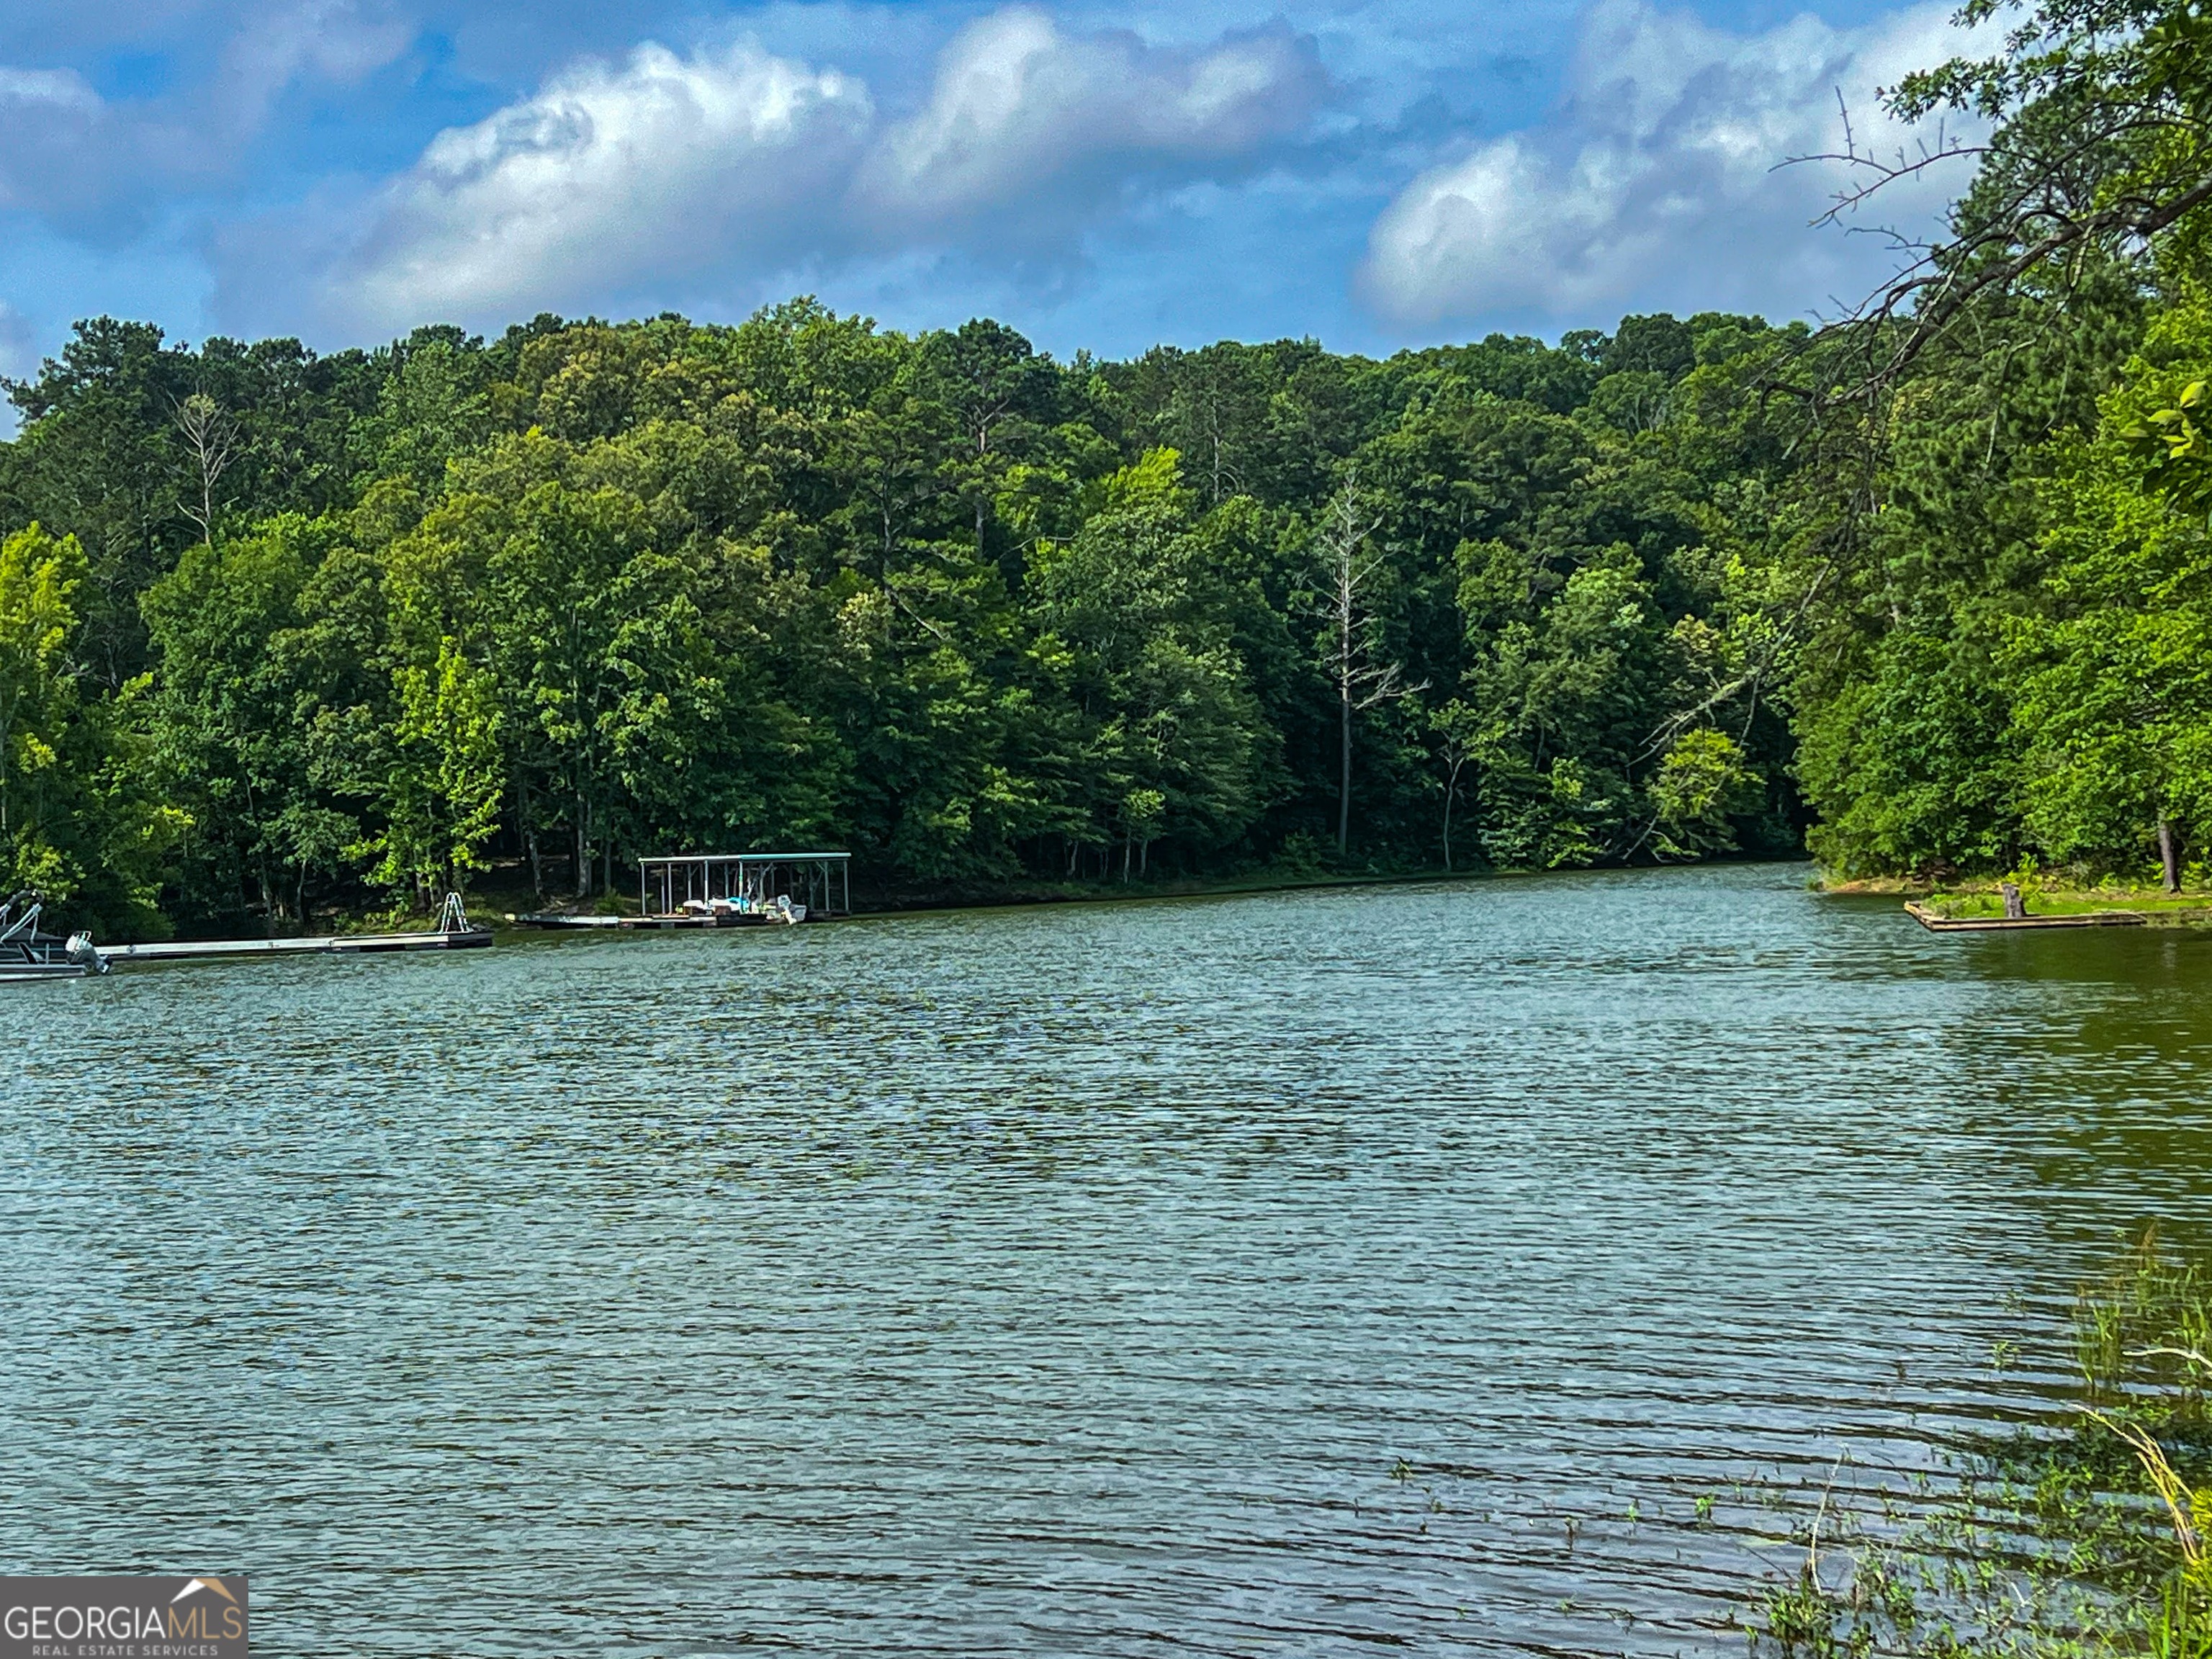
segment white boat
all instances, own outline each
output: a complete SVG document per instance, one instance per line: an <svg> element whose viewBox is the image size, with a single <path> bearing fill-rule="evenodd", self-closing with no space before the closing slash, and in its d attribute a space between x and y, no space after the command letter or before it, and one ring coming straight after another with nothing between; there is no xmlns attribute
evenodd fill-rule
<svg viewBox="0 0 2212 1659"><path fill-rule="evenodd" d="M807 907L781 893L770 900L741 893L736 896L685 899L678 914L726 923L769 923L791 925L805 921L808 913Z"/></svg>
<svg viewBox="0 0 2212 1659"><path fill-rule="evenodd" d="M66 939L39 932L37 926L43 907L31 892L18 893L0 905L0 982L79 977L110 972L109 963L94 945L88 933L80 933Z"/></svg>

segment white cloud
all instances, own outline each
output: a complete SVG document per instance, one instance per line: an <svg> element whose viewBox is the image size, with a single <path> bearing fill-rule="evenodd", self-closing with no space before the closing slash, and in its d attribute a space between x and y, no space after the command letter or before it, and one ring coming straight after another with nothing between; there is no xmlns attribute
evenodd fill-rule
<svg viewBox="0 0 2212 1659"><path fill-rule="evenodd" d="M18 106L33 106L81 112L99 108L100 100L88 82L74 70L29 70L0 66L0 100Z"/></svg>
<svg viewBox="0 0 2212 1659"><path fill-rule="evenodd" d="M856 80L769 55L750 43L684 58L647 43L620 66L586 63L479 124L440 133L411 170L385 191L370 235L333 297L339 310L379 326L399 327L434 316L473 317L573 301L646 271L672 275L720 261L771 266L800 252L811 213L841 190L872 122L870 97Z"/></svg>
<svg viewBox="0 0 2212 1659"><path fill-rule="evenodd" d="M940 58L928 102L916 116L882 135L855 183L863 211L894 225L927 224L1041 205L1054 218L1144 173L1172 174L1253 156L1307 127L1328 87L1311 45L1282 27L1231 37L1195 51L1153 46L1126 31L1068 35L1043 11L1019 5L975 21L957 35Z"/></svg>
<svg viewBox="0 0 2212 1659"><path fill-rule="evenodd" d="M1860 148L1893 155L1935 135L1900 126L1879 108L1874 90L1974 45L1948 23L1948 1L1900 13L1859 30L1836 30L1808 15L1759 36L1733 36L1636 0L1601 0L1585 23L1566 98L1547 124L1491 142L1411 181L1375 223L1358 287L1371 307L1403 325L1503 313L1557 319L1610 315L1633 303L1698 309L1729 305L1791 314L1857 289L1887 266L1878 240L1810 228L1843 180L1835 165L1777 166L1790 158L1844 149L1844 100ZM1967 179L1966 164L1949 163L1879 199L1880 222L1923 224Z"/></svg>
<svg viewBox="0 0 2212 1659"><path fill-rule="evenodd" d="M32 70L0 66L0 207L39 209L63 200L85 189L89 160L106 126L106 109L93 88L74 70Z"/></svg>
<svg viewBox="0 0 2212 1659"><path fill-rule="evenodd" d="M164 189L222 176L263 131L279 97L302 81L356 82L404 53L412 39L412 27L367 10L379 0L269 0L245 9L222 49L220 71L206 82L173 96L106 100L75 70L25 70L0 65L0 207L26 209L98 240L137 230L152 202Z"/></svg>
<svg viewBox="0 0 2212 1659"><path fill-rule="evenodd" d="M962 246L1068 254L1080 248L1083 230L1134 193L1247 172L1310 125L1328 87L1310 42L1279 26L1184 49L1151 46L1127 32L1065 33L1042 12L1020 5L969 23L944 48L920 111L900 123L879 122L869 89L858 77L771 53L750 41L680 55L647 42L619 64L585 62L479 124L440 133L410 169L349 212L329 204L228 239L221 308L263 316L287 255L318 266L316 317L343 329L397 330L433 319L488 324L536 309L603 306L646 284L662 295L708 288L721 295L854 261L892 261Z"/></svg>
<svg viewBox="0 0 2212 1659"><path fill-rule="evenodd" d="M249 131L259 126L276 98L289 86L306 78L350 85L398 58L413 42L413 26L358 0L287 0L266 8L232 37L224 52L212 103L216 114L234 131Z"/></svg>

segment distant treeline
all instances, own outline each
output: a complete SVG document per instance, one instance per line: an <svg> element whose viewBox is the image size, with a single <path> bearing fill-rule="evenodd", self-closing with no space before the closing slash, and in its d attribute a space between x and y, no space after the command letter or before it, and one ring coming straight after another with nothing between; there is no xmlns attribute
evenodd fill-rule
<svg viewBox="0 0 2212 1659"><path fill-rule="evenodd" d="M2204 153L2188 87L2212 87L2152 6L2120 27L2054 0L1999 60L1909 80L1893 100L1905 113L1971 100L2002 118L1941 248L1873 313L1815 332L1723 314L1638 316L1552 344L1502 337L1370 361L1296 341L1057 363L995 322L908 337L797 300L734 326L535 319L489 342L434 327L377 350L318 356L291 340L173 346L151 325L95 320L12 395L23 424L0 460L0 872L103 931L296 924L317 908L408 903L497 866L550 896L620 890L636 854L810 843L851 848L876 882L951 888L1321 868L1550 867L1811 850L1842 872L2005 871L2028 860L2179 877L2212 848L2212 459Z"/></svg>
<svg viewBox="0 0 2212 1659"><path fill-rule="evenodd" d="M1644 317L1559 344L1504 338L1372 361L1291 342L1058 364L994 322L910 337L798 301L734 327L536 320L489 343L432 328L380 350L318 356L292 341L173 346L151 325L92 321L15 397L24 425L0 455L0 726L9 742L0 799L13 873L107 929L295 921L318 905L410 898L511 860L549 895L621 889L632 856L696 846L845 845L885 878L916 884L1206 873L1257 866L1421 867L1454 863L1545 866L1790 848L1800 836L1787 725L1776 703L1729 688L1765 618L1759 554L1790 463L1736 386L1778 335L1753 319Z"/></svg>

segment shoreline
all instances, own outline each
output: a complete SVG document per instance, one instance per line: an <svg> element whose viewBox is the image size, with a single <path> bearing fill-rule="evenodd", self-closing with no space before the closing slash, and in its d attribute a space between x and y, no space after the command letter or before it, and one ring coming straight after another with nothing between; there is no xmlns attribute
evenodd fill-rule
<svg viewBox="0 0 2212 1659"><path fill-rule="evenodd" d="M1476 869L1291 873L1261 870L1231 876L1119 883L1013 882L871 890L857 882L853 910L839 921L925 913L1058 906L1091 906L1271 894L1595 875L1812 865L1804 854L1778 856L1741 856L1669 864L1606 865L1555 869L1490 866ZM477 924L505 933L538 932L518 920L524 914L636 918L640 913L635 896L622 894L611 907L604 896L583 902L541 900L531 889L498 884L476 888L465 896L466 909ZM318 915L310 931L316 936L350 937L435 927L434 913L386 911ZM114 940L117 950L136 944L196 943L191 937L173 935L167 940ZM1816 894L1844 890L1822 887L1816 874L1806 885ZM228 936L292 939L302 934L245 935L233 927Z"/></svg>
<svg viewBox="0 0 2212 1659"><path fill-rule="evenodd" d="M2087 885L2028 877L2014 882L2026 905L2027 917L2011 921L2012 927L2089 925L2087 919L2101 915L2124 916L2153 927L2201 927L2212 925L2212 891L2187 889L2170 895L2159 887L2136 885ZM2004 919L2003 878L1974 878L1939 884L1905 878L1874 878L1833 883L1821 878L1819 890L1835 896L1901 898L1909 915L1932 918L1939 924L1987 923Z"/></svg>
<svg viewBox="0 0 2212 1659"><path fill-rule="evenodd" d="M1485 881L1805 864L1808 861L1801 855L1780 858L1743 857L1668 865L1591 866L1571 869L1492 867L1473 870L1325 873L1309 876L1259 873L1218 878L1186 878L1166 883L1096 884L1007 884L1003 886L856 893L854 910L840 921L948 911L1097 905L1326 890L1477 883ZM617 911L538 905L539 913L636 915L634 901ZM494 908L489 895L471 901L489 912ZM503 929L516 925L502 920L496 924Z"/></svg>

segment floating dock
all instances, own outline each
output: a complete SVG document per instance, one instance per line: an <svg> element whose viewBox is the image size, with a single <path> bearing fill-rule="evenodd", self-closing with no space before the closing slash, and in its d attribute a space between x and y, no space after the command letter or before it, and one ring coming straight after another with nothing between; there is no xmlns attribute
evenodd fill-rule
<svg viewBox="0 0 2212 1659"><path fill-rule="evenodd" d="M550 930L639 930L726 927L767 925L767 918L761 915L680 914L670 915L572 915L559 913L510 914L506 920L518 925Z"/></svg>
<svg viewBox="0 0 2212 1659"><path fill-rule="evenodd" d="M214 941L171 941L101 948L100 954L112 963L282 954L362 954L479 948L492 945L495 934L489 929L472 928L409 933Z"/></svg>
<svg viewBox="0 0 2212 1659"><path fill-rule="evenodd" d="M2148 924L2148 917L2142 912L2113 910L2039 916L1949 918L1916 901L1907 901L1903 908L1922 926L1931 932L1999 931L2112 927L2141 927Z"/></svg>

